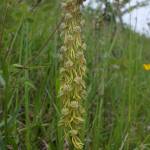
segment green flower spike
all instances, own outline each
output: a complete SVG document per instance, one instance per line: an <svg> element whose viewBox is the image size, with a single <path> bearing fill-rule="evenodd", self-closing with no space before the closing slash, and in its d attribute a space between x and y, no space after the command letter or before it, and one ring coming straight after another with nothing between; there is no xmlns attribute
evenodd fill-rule
<svg viewBox="0 0 150 150"><path fill-rule="evenodd" d="M61 84L60 89L59 96L62 101L63 108L62 108L61 112L61 116L60 120L59 125L63 127L65 135L65 140L75 147L75 149L79 149L82 150L83 148L83 144L80 138L80 131L82 127L82 125L84 121L83 116L84 112L85 112L83 107L82 106L82 100L85 99L85 84L84 79L86 72L86 61L84 55L84 50L86 49L86 45L83 41L82 37L81 36L82 30L81 30L83 25L85 21L81 19L80 6L82 2L82 0L67 0L62 3L62 5L64 16L64 23L63 21L60 27L62 31L61 36L62 38L63 36L63 45L60 50L61 61L60 76L60 82Z"/></svg>

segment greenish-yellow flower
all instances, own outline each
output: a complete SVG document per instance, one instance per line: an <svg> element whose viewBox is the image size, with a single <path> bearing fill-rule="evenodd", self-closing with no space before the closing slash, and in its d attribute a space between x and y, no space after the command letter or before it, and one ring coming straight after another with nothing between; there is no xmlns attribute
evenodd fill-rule
<svg viewBox="0 0 150 150"><path fill-rule="evenodd" d="M80 10L81 1L77 0L65 0L62 4L64 21L62 23L60 28L62 31L60 35L63 39L63 43L64 43L60 49L61 62L60 73L60 79L61 83L59 95L62 101L63 105L62 111L61 112L61 116L59 124L60 125L64 128L65 138L68 142L72 140L72 143L76 149L83 149L83 144L80 138L80 131L82 127L83 121L84 123L83 115L85 111L82 105L82 100L85 99L85 83L84 79L86 72L86 61L84 55L84 50L86 49L86 45L83 41L82 34L82 27L84 26L85 22L85 21L81 19L81 15Z"/></svg>

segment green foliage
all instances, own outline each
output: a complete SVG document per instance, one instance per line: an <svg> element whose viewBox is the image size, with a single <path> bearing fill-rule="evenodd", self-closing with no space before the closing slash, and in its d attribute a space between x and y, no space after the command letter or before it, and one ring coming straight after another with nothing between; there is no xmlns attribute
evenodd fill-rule
<svg viewBox="0 0 150 150"><path fill-rule="evenodd" d="M37 1L25 1L21 2L17 0L10 1L8 0L1 0L0 3L0 91L0 149L4 150L8 149L35 150L43 149L54 150L63 150L63 137L61 128L57 126L60 115L60 101L57 96L59 85L59 64L58 57L59 49L62 43L60 39L60 32L58 25L61 20L60 1L48 1L44 0L37 4ZM86 20L86 24L84 28L84 33L87 46L86 57L88 70L86 79L88 95L84 104L86 111L86 119L84 127L84 140L84 150L140 150L144 147L149 149L150 137L149 131L150 129L150 105L149 96L150 72L143 70L143 63L150 63L149 39L134 32L127 28L121 31L118 27L115 33L114 24L110 22L108 23L102 22L99 26L95 28L95 15L99 15L95 12L93 12L89 9L84 9L83 13Z"/></svg>

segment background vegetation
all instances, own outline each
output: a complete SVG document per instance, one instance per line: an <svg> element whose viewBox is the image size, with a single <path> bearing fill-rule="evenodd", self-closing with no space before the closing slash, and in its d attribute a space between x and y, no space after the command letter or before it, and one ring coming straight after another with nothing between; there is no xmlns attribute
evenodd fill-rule
<svg viewBox="0 0 150 150"><path fill-rule="evenodd" d="M58 55L61 44L59 26L62 21L61 15L60 0L29 1L9 0L1 0L0 3L0 150L63 150L63 139L62 130L58 126L58 122L60 114L60 102L57 96L59 85L59 77L58 73L59 67ZM105 18L103 12L86 7L82 9L83 15L86 21L84 29L85 40L87 44L87 49L85 54L87 61L87 66L88 70L86 79L87 87L87 98L84 105L87 113L84 129L85 139L84 137L85 150L150 150L150 94L149 90L150 80L150 72L143 69L143 63L150 63L150 48L149 39L134 32L124 25L115 21L113 15Z"/></svg>

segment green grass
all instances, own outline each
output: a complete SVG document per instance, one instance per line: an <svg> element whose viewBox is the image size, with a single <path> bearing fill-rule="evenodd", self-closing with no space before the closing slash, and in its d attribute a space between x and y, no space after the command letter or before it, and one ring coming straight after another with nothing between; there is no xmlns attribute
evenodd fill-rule
<svg viewBox="0 0 150 150"><path fill-rule="evenodd" d="M61 103L57 96L59 85L59 64L58 57L59 49L61 45L59 25L61 18L60 5L59 1L45 1L37 7L31 12L28 11L28 5L22 3L20 4L16 1L8 6L8 1L0 1L0 8L1 12L0 19L0 85L0 150L14 149L29 150L39 150L43 149L54 150L63 150L63 138L62 130L58 125L60 114ZM85 10L83 13L86 20L86 25L84 29L85 40L87 44L87 49L85 53L88 68L86 80L87 86L87 97L84 103L86 111L84 130L84 138L85 150L146 150L150 149L150 95L149 91L150 79L150 72L143 69L143 63L150 63L150 48L149 39L134 32L127 28L114 33L114 29L113 24L105 25L101 24L98 28L95 28L93 22L96 14Z"/></svg>

